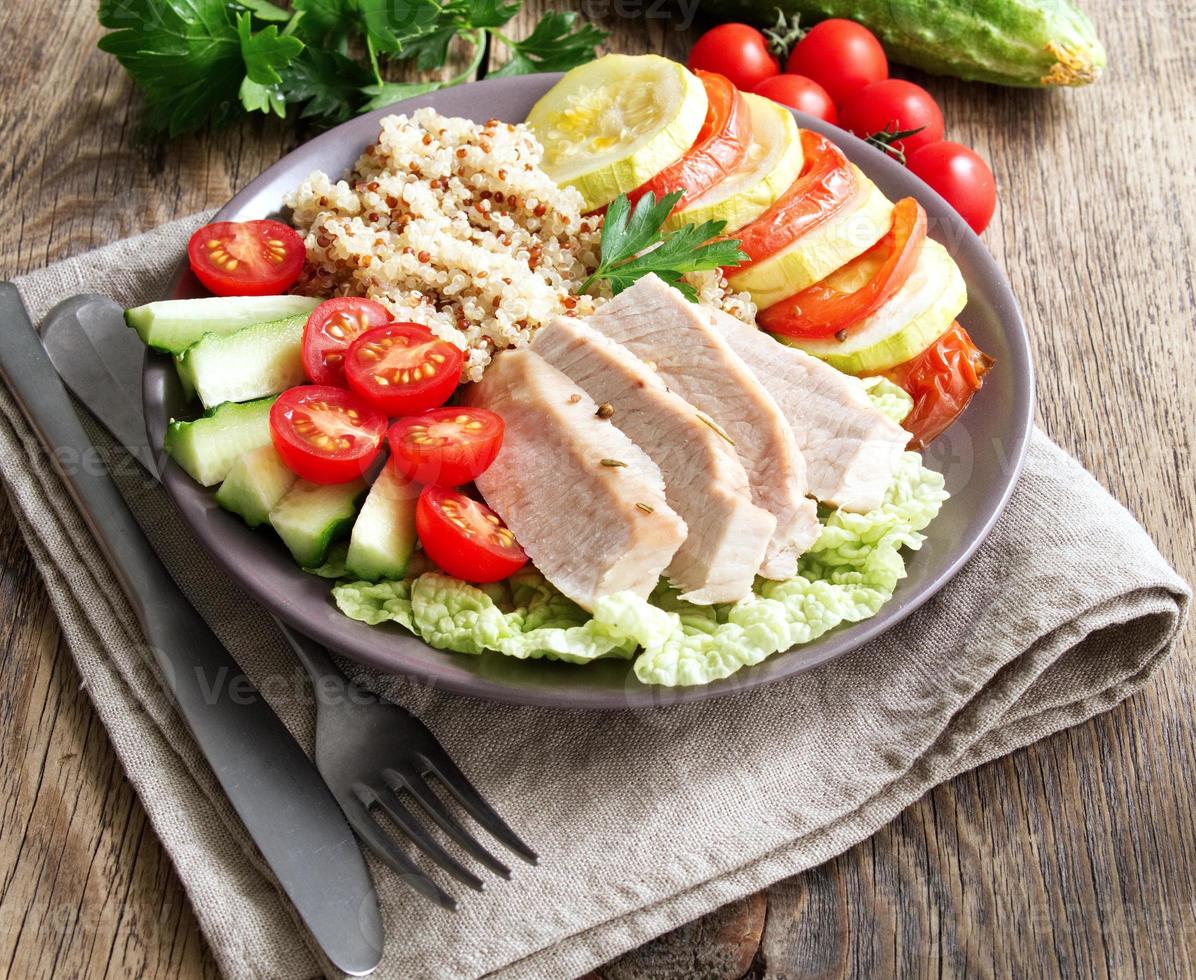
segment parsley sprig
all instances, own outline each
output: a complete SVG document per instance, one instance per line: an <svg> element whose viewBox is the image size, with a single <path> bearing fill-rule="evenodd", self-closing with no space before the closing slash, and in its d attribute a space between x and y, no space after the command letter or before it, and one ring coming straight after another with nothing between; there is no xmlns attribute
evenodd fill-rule
<svg viewBox="0 0 1196 980"><path fill-rule="evenodd" d="M101 49L114 55L137 84L145 99L144 125L149 134L175 136L257 112L284 117L293 114L329 126L360 112L479 76L492 41L506 48L510 59L493 74L510 75L566 70L591 59L607 35L571 11L546 12L527 39L513 40L501 31L522 7L522 0L291 0L289 7L264 0L99 0L99 23L112 30L98 42ZM455 41L473 47L467 69L447 81L403 83L388 80L388 65L405 61L424 73L442 69Z"/></svg>
<svg viewBox="0 0 1196 980"><path fill-rule="evenodd" d="M725 227L724 220L685 225L669 233L662 232L663 225L682 196L683 191L675 191L658 200L652 192L645 193L632 209L628 196L620 195L607 208L601 235L599 265L578 291L583 292L597 280L606 280L615 296L647 274L654 273L694 302L698 292L682 278L686 273L737 265L747 260L738 240L719 238Z"/></svg>

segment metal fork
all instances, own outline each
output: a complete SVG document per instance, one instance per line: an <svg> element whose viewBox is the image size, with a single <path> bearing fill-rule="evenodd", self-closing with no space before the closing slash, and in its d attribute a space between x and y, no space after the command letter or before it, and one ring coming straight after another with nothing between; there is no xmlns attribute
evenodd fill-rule
<svg viewBox="0 0 1196 980"><path fill-rule="evenodd" d="M456 900L430 878L399 847L377 818L377 810L386 815L427 859L470 888L482 892L485 883L436 840L400 797L404 794L415 800L423 814L468 855L503 879L511 878L511 869L482 846L433 789L426 777L432 776L483 829L526 862L535 865L539 859L473 787L425 725L405 709L355 684L337 668L323 647L280 623L284 634L311 679L317 703L315 762L359 839L416 891L449 911L457 907Z"/></svg>

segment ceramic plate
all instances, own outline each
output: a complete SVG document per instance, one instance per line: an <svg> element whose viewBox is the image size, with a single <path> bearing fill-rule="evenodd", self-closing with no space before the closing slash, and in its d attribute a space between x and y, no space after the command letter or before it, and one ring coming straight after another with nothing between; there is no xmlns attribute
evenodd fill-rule
<svg viewBox="0 0 1196 980"><path fill-rule="evenodd" d="M888 604L871 620L835 629L816 641L776 655L725 680L704 686L669 689L642 685L634 678L629 661L609 660L581 666L545 661L523 662L495 654L472 656L435 650L397 626L369 627L340 615L330 599L329 582L299 571L282 545L267 532L255 532L216 506L213 496L172 463L164 467L164 484L196 535L241 587L275 615L341 654L381 670L403 674L453 692L509 702L594 709L644 708L724 696L785 678L839 657L896 625L942 588L979 546L1011 496L1027 449L1033 421L1033 369L1023 320L1005 277L980 241L942 199L896 161L837 128L797 112L798 124L828 134L891 200L915 195L926 208L931 232L953 255L967 282L970 302L960 319L980 347L996 358L997 366L962 418L926 452L927 465L943 473L952 496L930 528L924 549L908 556L908 574ZM382 116L430 105L445 115L519 122L559 75L540 75L483 81L428 94L352 120L298 148L260 175L221 209L215 220L244 220L278 215L283 197L317 168L335 177L350 169L364 148L376 138ZM160 446L168 419L191 415L168 356L151 355L144 374L144 398L151 445ZM188 269L182 269L173 296L201 295Z"/></svg>

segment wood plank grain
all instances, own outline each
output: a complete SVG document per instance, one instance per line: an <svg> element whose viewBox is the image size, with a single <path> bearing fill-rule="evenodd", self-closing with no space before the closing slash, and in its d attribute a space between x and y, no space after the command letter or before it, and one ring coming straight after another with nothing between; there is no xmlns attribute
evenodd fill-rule
<svg viewBox="0 0 1196 980"><path fill-rule="evenodd" d="M1190 636L1156 683L1113 712L938 787L867 842L766 894L738 902L598 970L604 977L769 976L1196 976L1196 689ZM1006 90L918 76L942 103L950 136L973 145L992 162L1000 184L1001 206L986 239L1022 301L1036 351L1041 423L1140 518L1184 575L1195 577L1196 378L1196 213L1193 209L1196 106L1183 84L1196 67L1196 7L1156 0L1133 5L1087 1L1111 54L1109 77L1088 90L1048 93ZM0 790L0 967L6 976L216 976L186 899L89 705L7 506L0 508ZM8 277L225 200L235 189L305 138L305 131L262 119L160 148L137 140L137 98L120 68L93 47L100 34L91 2L71 0L55 7L15 0L0 7L0 31L10 40L0 66L0 132L7 134L0 169L11 231L0 239L0 275ZM607 49L683 57L698 29L682 25L685 3L586 0L575 7L611 32ZM529 0L512 33L525 35L548 0Z"/></svg>

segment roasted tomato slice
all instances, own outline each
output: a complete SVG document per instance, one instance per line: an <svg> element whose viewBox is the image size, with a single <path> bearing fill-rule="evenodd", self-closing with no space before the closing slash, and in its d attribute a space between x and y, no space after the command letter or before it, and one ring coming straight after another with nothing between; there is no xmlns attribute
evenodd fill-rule
<svg viewBox="0 0 1196 980"><path fill-rule="evenodd" d="M994 364L994 360L976 346L959 322L953 322L950 328L929 348L915 357L885 372L885 376L904 389L914 399L914 406L902 425L913 435L909 448L922 449L940 435L964 410Z"/></svg>
<svg viewBox="0 0 1196 980"><path fill-rule="evenodd" d="M505 427L502 417L487 409L467 407L447 407L403 418L393 424L388 435L392 464L399 475L416 482L451 487L469 483L488 468L496 457L501 446Z"/></svg>
<svg viewBox="0 0 1196 980"><path fill-rule="evenodd" d="M416 529L424 551L433 562L449 575L469 582L482 583L498 581L511 575L527 563L528 557L504 523L488 506L455 490L429 485L422 490L416 507Z"/></svg>
<svg viewBox="0 0 1196 980"><path fill-rule="evenodd" d="M369 329L389 323L392 319L388 310L376 301L360 297L339 297L325 301L315 308L309 316L305 326L302 349L305 372L314 384L345 387L347 383L344 375L343 361L346 350L357 336Z"/></svg>
<svg viewBox="0 0 1196 980"><path fill-rule="evenodd" d="M303 479L322 484L342 483L362 476L377 456L386 430L386 419L357 396L342 388L312 385L292 388L281 394L270 409L270 426L272 441L287 467Z"/></svg>
<svg viewBox="0 0 1196 980"><path fill-rule="evenodd" d="M414 414L442 405L458 385L464 357L463 352L453 344L438 338L426 327L420 324L400 322L370 329L359 336L350 346L345 357L345 373L350 386L380 412L392 417Z"/></svg>
<svg viewBox="0 0 1196 980"><path fill-rule="evenodd" d="M760 327L769 332L800 338L822 338L837 334L861 323L896 293L907 280L915 265L926 234L927 221L925 211L914 198L905 198L895 204L891 229L876 245L824 280L763 310L758 317ZM858 281L860 269L871 273L861 287L848 292L837 288L836 283Z"/></svg>
<svg viewBox="0 0 1196 980"><path fill-rule="evenodd" d="M303 239L293 228L275 220L255 220L246 222L217 222L200 227L190 238L188 248L190 266L203 285L214 294L224 296L281 294L297 281L302 271L306 255Z"/></svg>
<svg viewBox="0 0 1196 980"><path fill-rule="evenodd" d="M764 213L734 234L748 260L734 269L739 272L785 248L836 214L855 197L860 188L856 174L841 151L825 137L808 130L802 130L803 168L797 179Z"/></svg>
<svg viewBox="0 0 1196 980"><path fill-rule="evenodd" d="M628 194L632 206L649 190L659 199L674 191L680 190L684 193L673 210L683 207L687 201L698 197L740 166L748 151L752 133L749 110L743 97L729 80L720 74L698 70L696 74L704 85L708 98L708 108L704 123L693 145L680 159Z"/></svg>

